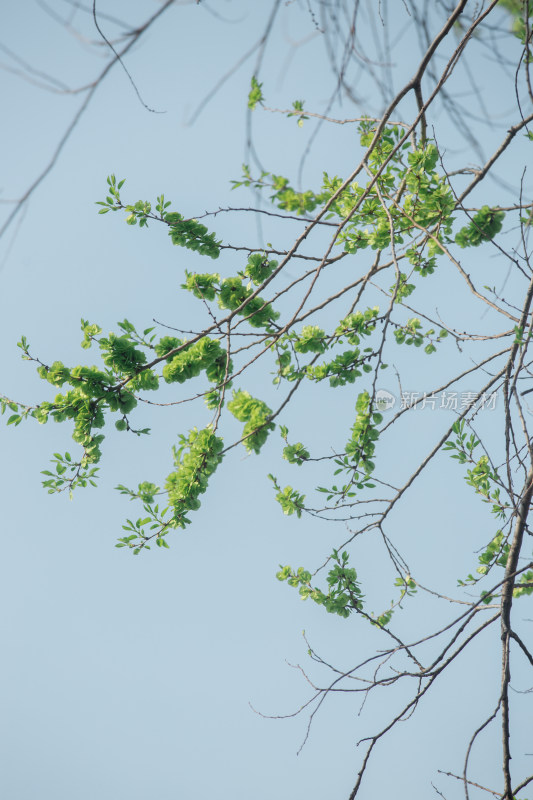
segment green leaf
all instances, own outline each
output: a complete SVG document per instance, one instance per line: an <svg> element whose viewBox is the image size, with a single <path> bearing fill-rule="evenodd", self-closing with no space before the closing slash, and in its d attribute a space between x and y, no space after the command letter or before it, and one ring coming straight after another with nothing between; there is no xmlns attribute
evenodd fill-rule
<svg viewBox="0 0 533 800"><path fill-rule="evenodd" d="M257 103L262 103L263 101L262 84L258 83L258 82L255 76L252 76L251 83L251 89L248 96L248 107L251 111L255 110Z"/></svg>

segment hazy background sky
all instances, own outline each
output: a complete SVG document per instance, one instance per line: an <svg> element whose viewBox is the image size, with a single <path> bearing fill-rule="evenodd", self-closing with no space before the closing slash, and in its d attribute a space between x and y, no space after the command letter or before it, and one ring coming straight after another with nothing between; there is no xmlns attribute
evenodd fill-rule
<svg viewBox="0 0 533 800"><path fill-rule="evenodd" d="M163 480L171 468L170 445L193 425L206 425L210 413L192 405L163 409L137 408L134 422L152 427L152 436L139 439L107 430L99 489L79 490L73 500L46 495L39 476L54 452L75 451L69 425L2 427L2 508L0 714L0 794L10 800L159 800L340 798L348 796L358 768L357 740L378 729L405 695L401 691L373 695L360 716L360 697L332 696L319 713L306 746L297 757L308 719L266 720L250 709L273 715L291 713L310 697L310 687L294 665L301 664L322 685L331 675L312 666L301 630L326 660L347 669L381 641L369 626L329 615L274 579L279 563L316 567L345 534L317 520L285 518L275 502L267 472L305 490L305 475L280 464L281 439L276 431L259 459L236 450L217 473L192 526L171 536L169 552L155 549L136 558L113 547L125 517L141 513L113 490L114 485ZM146 111L121 68L115 65L70 137L57 163L0 243L1 392L24 403L50 399L54 392L20 356L16 343L23 333L43 362L94 363L98 353L80 351L80 317L113 331L125 316L142 329L156 320L182 328L198 326L201 309L180 289L185 269L233 274L244 265L234 253L210 263L172 245L164 229L131 230L117 213L99 217L95 202L104 198L107 174L128 178L122 194L129 200L151 199L163 191L186 217L226 205L253 205L253 196L230 191L246 156L246 99L255 57L251 57L212 99L192 126L188 123L206 94L263 33L271 3L213 2L209 5L177 2L127 56L126 64L146 104L164 114ZM413 720L398 726L376 752L361 793L362 798L423 796L411 793L413 775L428 797L438 768L458 772L471 731L497 703L499 653L487 636L473 655L456 664ZM441 589L475 565L474 555L460 563L457 548L472 533L472 552L492 536L486 512L457 477L457 466L444 458L422 478L409 506L394 517L397 536L415 566ZM24 68L4 49L0 52L3 119L0 200L19 197L46 164L83 98L48 92L16 74ZM6 5L0 13L0 44L35 68L74 88L90 82L110 55L103 44L98 53L53 17L68 21L90 41L98 38L87 11L60 0L45 4L28 1ZM305 2L286 4L264 59L265 93L270 106L284 108L301 97L319 112L325 108L334 80ZM258 110L253 118L254 142L267 170L295 177L312 123L299 130L294 121ZM334 396L322 390L287 416L296 441L310 428L324 447L335 433L341 446L347 431L335 421L353 408L356 392L351 386ZM316 186L323 170L346 177L361 153L354 127L340 126L317 138L304 167L304 186ZM268 223L259 231L251 215L219 216L207 224L228 242L285 247L298 229ZM403 3L396 3L386 23L403 44L391 69L399 87L419 59ZM481 48L470 63L480 81L492 81L502 127L512 102ZM361 548L356 565L371 603L381 550L371 540ZM157 3L106 3L105 11L134 25L157 9ZM418 412L403 430L414 442L433 441L435 418ZM500 737L498 724L489 731L472 760L490 786L492 765L483 756ZM431 613L448 620L452 612L421 598L413 601L422 631L432 629ZM464 144L448 122L442 129L450 159L462 157ZM390 467L419 453L397 441L385 456ZM404 364L414 392L422 362L426 378L434 366L421 360ZM502 128L476 133L488 153ZM450 509L446 481L455 479L456 505ZM438 785L451 798L461 788L441 781ZM383 102L368 89L370 114ZM348 105L331 109L338 116L356 116ZM512 184L523 162L506 165ZM463 670L471 676L457 696L457 681ZM117 35L117 26L101 18L107 36ZM393 597L375 594L376 612ZM437 507L446 505L447 519L439 526ZM256 375L256 386L270 392L269 381Z"/></svg>

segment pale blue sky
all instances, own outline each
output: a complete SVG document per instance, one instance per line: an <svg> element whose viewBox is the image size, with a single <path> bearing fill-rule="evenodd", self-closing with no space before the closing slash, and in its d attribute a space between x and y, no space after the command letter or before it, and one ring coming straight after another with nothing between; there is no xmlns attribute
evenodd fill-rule
<svg viewBox="0 0 533 800"><path fill-rule="evenodd" d="M320 682L330 679L308 661L302 630L325 659L348 668L379 641L370 626L329 615L274 579L279 563L316 567L344 533L314 519L285 518L275 503L267 472L305 490L305 473L280 464L280 435L273 434L260 459L236 450L218 472L189 530L172 535L170 551L153 550L136 558L113 547L125 516L138 511L113 490L114 485L163 480L171 466L170 447L180 433L209 421L208 412L191 404L158 412L140 407L134 421L153 428L153 436L141 439L107 431L99 489L80 490L73 499L48 496L39 483L52 453L74 448L68 426L28 424L1 429L3 476L1 586L3 655L0 670L0 793L8 800L205 800L275 800L347 798L358 768L356 740L374 731L404 695L375 694L360 717L358 697L334 696L322 707L305 748L297 758L308 718L273 722L254 714L248 703L266 714L289 714L309 698L309 687L292 665L300 663ZM271 3L212 2L210 7L178 2L127 57L127 66L147 105L166 112L152 115L142 107L122 69L115 67L72 134L58 162L0 244L0 341L3 376L0 392L25 402L49 399L54 393L19 356L16 342L22 333L43 362L93 363L98 354L79 350L81 316L109 330L126 317L142 329L156 319L181 328L198 325L199 310L179 288L185 269L233 273L243 265L233 253L208 264L171 245L165 231L130 229L118 215L99 216L94 202L104 198L106 174L128 178L123 193L129 200L152 199L162 190L186 216L228 205L250 205L253 197L230 192L229 180L238 178L245 155L246 99L254 58L236 73L191 127L185 123L210 88L261 35ZM409 797L413 769L427 797L437 768L458 771L471 730L495 704L500 654L487 636L464 667L475 675L460 698L454 693L459 664L410 722L397 727L371 764L361 797ZM475 566L473 553L492 535L486 512L457 478L457 466L443 458L421 480L408 505L394 516L394 530L411 563L442 589ZM9 71L1 72L3 118L1 199L19 196L44 166L81 99L42 91ZM267 104L282 109L303 97L317 111L324 109L333 81L304 2L285 9L264 61ZM71 36L36 4L27 0L0 11L0 41L31 64L76 88L94 76L97 60L84 43ZM259 110L253 117L254 139L267 169L296 178L300 153L311 128ZM351 386L335 395L323 390L286 416L297 441L311 428L317 439L344 441L355 392ZM340 126L319 136L304 167L305 185L319 181L323 169L346 177L360 152L354 128ZM411 438L392 441L383 456L393 475L396 462L417 458L436 437L435 416L417 411L400 431ZM392 598L371 585L382 552L371 539L359 550L355 564L378 611ZM219 215L209 226L231 243L261 243L253 219ZM499 112L512 107L507 81L491 73L481 47L471 61L480 80L493 81ZM409 357L403 360L408 389L417 390L421 368L426 380L436 365ZM408 32L393 69L408 77L419 56ZM156 3L111 3L115 16L139 22ZM462 158L460 139L448 123L440 130L451 161ZM454 478L458 502L439 526L433 509L448 504L446 482ZM483 764L483 752L501 735L495 726L473 758L490 782L491 765ZM285 246L295 232L269 223L263 236ZM452 279L441 280L434 304L444 303L456 291ZM390 28L400 34L409 21L399 2ZM423 599L413 601L422 631L429 627ZM487 154L500 132L478 129ZM88 15L74 17L89 38L96 37ZM520 175L521 161L504 165L511 184ZM272 393L267 379L254 375L255 389ZM429 604L431 612L446 620L450 610ZM70 6L55 0L54 11L65 15ZM334 116L356 116L346 103ZM502 275L489 263L487 282ZM472 548L463 548L465 533L473 531ZM457 788L445 783L446 795L453 798ZM465 700L471 713L462 723ZM455 353L449 345L450 375ZM14 66L5 52L0 62Z"/></svg>

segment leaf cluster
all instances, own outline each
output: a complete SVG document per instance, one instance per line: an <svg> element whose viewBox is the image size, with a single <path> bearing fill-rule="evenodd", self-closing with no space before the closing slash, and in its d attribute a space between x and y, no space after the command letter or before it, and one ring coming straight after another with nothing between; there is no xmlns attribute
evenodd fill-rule
<svg viewBox="0 0 533 800"><path fill-rule="evenodd" d="M346 551L340 555L335 549L330 558L336 563L328 574L326 580L328 587L327 593L312 585L312 576L310 572L301 567L295 570L288 566L280 566L280 570L276 576L280 581L287 581L290 586L297 588L302 599L310 598L319 605L323 606L330 613L334 613L344 618L348 617L352 611L363 609L363 594L357 578L356 569L348 567L349 556Z"/></svg>

